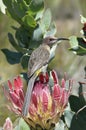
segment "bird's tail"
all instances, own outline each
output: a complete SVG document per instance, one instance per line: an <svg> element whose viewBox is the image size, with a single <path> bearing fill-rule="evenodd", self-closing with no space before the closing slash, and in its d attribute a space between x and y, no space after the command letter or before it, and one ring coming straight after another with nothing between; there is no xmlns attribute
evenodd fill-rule
<svg viewBox="0 0 86 130"><path fill-rule="evenodd" d="M36 71L35 72L32 76L31 74L31 77L29 77L28 87L27 88L25 97L22 111L22 116L27 116L29 107L30 105L30 101L32 92L34 85L34 83L36 79L41 72L45 72L47 68L48 64L47 64L43 66Z"/></svg>
<svg viewBox="0 0 86 130"><path fill-rule="evenodd" d="M25 97L23 106L22 113L23 116L27 116L29 107L30 105L31 96L34 84L35 80L36 80L37 76L35 73L30 79L28 83L28 85Z"/></svg>

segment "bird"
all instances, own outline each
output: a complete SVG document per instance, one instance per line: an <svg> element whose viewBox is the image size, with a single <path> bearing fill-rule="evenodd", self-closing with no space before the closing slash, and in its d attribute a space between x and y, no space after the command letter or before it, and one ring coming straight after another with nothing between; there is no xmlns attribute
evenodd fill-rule
<svg viewBox="0 0 86 130"><path fill-rule="evenodd" d="M50 60L50 51L52 46L56 43L62 40L70 40L67 38L58 38L53 36L49 36L45 38L44 38L42 42L38 48L33 51L29 59L28 66L28 77L29 81L28 82L28 86L27 88L25 97L22 111L22 115L25 116L28 114L28 111L30 103L31 95L34 85L34 83L36 79L42 70L42 69L45 65L45 68L47 68L47 66Z"/></svg>

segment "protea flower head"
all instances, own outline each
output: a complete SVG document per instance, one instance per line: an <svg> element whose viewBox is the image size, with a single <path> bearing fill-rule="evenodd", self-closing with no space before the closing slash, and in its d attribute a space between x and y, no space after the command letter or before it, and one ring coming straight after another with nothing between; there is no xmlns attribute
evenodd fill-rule
<svg viewBox="0 0 86 130"><path fill-rule="evenodd" d="M28 110L28 115L25 117L23 117L26 122L27 122L31 129L32 130L49 130L54 129L56 123L60 121L59 120L63 113L68 103L68 99L70 94L70 88L71 84L69 87L69 90L66 90L66 86L65 82L67 82L63 79L62 78L61 85L60 87L58 79L56 72L55 71L51 71L52 80L53 82L53 86L51 86L51 84L49 82L50 77L49 77L48 73L44 74L40 74L39 78L36 82L35 80L34 87L32 93L31 99L30 106ZM10 101L11 101L13 106L12 110L18 114L21 115L23 105L24 101L24 97L22 81L21 81L20 77L16 77L18 78L14 79L14 90L12 85L9 80L8 82L9 86L9 93Z"/></svg>
<svg viewBox="0 0 86 130"><path fill-rule="evenodd" d="M3 130L13 130L13 125L11 119L8 117L5 121L5 122L3 126Z"/></svg>
<svg viewBox="0 0 86 130"><path fill-rule="evenodd" d="M9 101L10 101L12 105L11 106L10 108L8 105L8 108L14 112L19 115L21 115L23 103L24 102L24 98L23 85L22 78L21 80L20 76L18 76L13 79L13 83L10 82L10 80L8 80L8 85L9 89L7 91L3 86L4 92L4 93Z"/></svg>

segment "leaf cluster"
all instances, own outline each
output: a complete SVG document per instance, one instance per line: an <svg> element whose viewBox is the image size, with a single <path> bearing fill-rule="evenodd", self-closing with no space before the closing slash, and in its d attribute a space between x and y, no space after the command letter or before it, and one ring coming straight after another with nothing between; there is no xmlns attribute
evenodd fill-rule
<svg viewBox="0 0 86 130"><path fill-rule="evenodd" d="M86 55L86 18L81 15L81 22L83 25L83 26L80 32L81 32L82 36L83 37L72 36L68 39L70 39L70 43L71 47L69 50L74 52L75 54L83 56L84 55Z"/></svg>
<svg viewBox="0 0 86 130"><path fill-rule="evenodd" d="M15 48L17 52L13 52L10 50L6 49L2 49L2 52L6 55L7 61L11 64L15 64L20 62L24 70L25 68L26 70L28 63L28 62L30 55L34 49L38 47L41 43L43 38L49 35L54 35L56 32L55 25L52 21L50 9L47 9L45 12L44 4L44 0L9 0L3 0L3 4L4 3L6 7L6 11L7 15L10 15L15 21L19 23L19 27L12 27L15 31L15 35L8 33L8 37L10 42L14 48Z"/></svg>

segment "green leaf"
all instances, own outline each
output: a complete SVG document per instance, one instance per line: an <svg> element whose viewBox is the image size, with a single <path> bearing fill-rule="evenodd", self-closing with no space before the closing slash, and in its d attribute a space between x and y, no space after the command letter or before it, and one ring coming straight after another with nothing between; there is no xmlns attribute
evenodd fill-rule
<svg viewBox="0 0 86 130"><path fill-rule="evenodd" d="M54 36L56 33L56 28L55 23L51 23L50 27L49 27L48 31L45 32L44 37L50 36Z"/></svg>
<svg viewBox="0 0 86 130"><path fill-rule="evenodd" d="M26 27L30 26L31 27L35 27L36 25L36 21L34 19L37 13L40 12L42 12L42 13L39 13L42 15L44 7L44 0L34 0L36 1L32 0L28 0L30 1L24 0L3 0L4 3L7 8L7 12L9 12L9 13L13 19L14 19L22 25L25 25Z"/></svg>
<svg viewBox="0 0 86 130"><path fill-rule="evenodd" d="M80 32L82 35L82 37L83 35L86 42L86 32L82 27L82 30Z"/></svg>
<svg viewBox="0 0 86 130"><path fill-rule="evenodd" d="M44 33L49 29L51 22L51 13L50 9L48 9L44 12L43 17L41 20L40 25L39 25L43 33Z"/></svg>
<svg viewBox="0 0 86 130"><path fill-rule="evenodd" d="M74 115L73 119L72 120L70 130L86 130L86 108L84 113L82 112L77 115Z"/></svg>
<svg viewBox="0 0 86 130"><path fill-rule="evenodd" d="M65 110L64 115L65 121L68 127L69 128L70 128L71 122L74 115L75 114L71 111L67 110Z"/></svg>
<svg viewBox="0 0 86 130"><path fill-rule="evenodd" d="M86 105L86 95L84 93L85 89L82 88L84 88L86 84L85 85L86 81L84 82L83 80L83 83L79 83L79 88L78 92L79 90L78 94L79 92L79 97L80 103L82 107Z"/></svg>
<svg viewBox="0 0 86 130"><path fill-rule="evenodd" d="M84 37L84 38L86 42L86 18L81 15L81 22L83 25L83 26L80 32Z"/></svg>
<svg viewBox="0 0 86 130"><path fill-rule="evenodd" d="M30 4L32 0L24 0L24 1L28 6Z"/></svg>
<svg viewBox="0 0 86 130"><path fill-rule="evenodd" d="M6 5L7 9L7 10L12 17L14 19L22 25L22 24L26 26L26 27L29 26L33 27L36 26L36 23L33 17L34 16L29 15L30 13L29 8L28 10L28 6L29 6L30 8L31 3L33 3L31 0L28 4L30 3L30 5L29 5L26 4L28 3L24 0L3 0L5 5Z"/></svg>
<svg viewBox="0 0 86 130"><path fill-rule="evenodd" d="M22 56L22 54L18 52L14 52L7 49L2 49L1 51L5 54L7 61L11 64L16 64L20 63L20 59Z"/></svg>
<svg viewBox="0 0 86 130"><path fill-rule="evenodd" d="M10 33L8 33L8 37L10 42L15 49L20 52L24 53L28 51L28 49L20 47L16 42L12 34Z"/></svg>
<svg viewBox="0 0 86 130"><path fill-rule="evenodd" d="M30 129L26 122L21 118L18 125L13 129L15 130L30 130Z"/></svg>
<svg viewBox="0 0 86 130"><path fill-rule="evenodd" d="M38 20L42 18L44 10L39 11L36 15L35 20Z"/></svg>
<svg viewBox="0 0 86 130"><path fill-rule="evenodd" d="M6 6L4 5L2 0L0 0L0 9L3 14L6 14L5 10L6 8Z"/></svg>
<svg viewBox="0 0 86 130"><path fill-rule="evenodd" d="M79 46L80 46L86 50L86 41L82 38L79 37L77 38L78 42Z"/></svg>
<svg viewBox="0 0 86 130"><path fill-rule="evenodd" d="M23 68L23 69L27 69L28 67L29 56L30 57L27 53L23 55L21 59L21 64Z"/></svg>
<svg viewBox="0 0 86 130"><path fill-rule="evenodd" d="M69 50L74 52L75 54L83 56L84 55L86 55L86 50L84 48L80 47L76 50L71 48L70 50L69 48Z"/></svg>
<svg viewBox="0 0 86 130"><path fill-rule="evenodd" d="M65 130L65 125L61 119L56 125L55 130Z"/></svg>
<svg viewBox="0 0 86 130"><path fill-rule="evenodd" d="M80 55L86 55L86 43L83 38L77 38L76 36L72 36L68 39L70 39L70 43L71 47L69 50L73 51L75 54Z"/></svg>
<svg viewBox="0 0 86 130"><path fill-rule="evenodd" d="M42 34L43 36L41 28L39 27L35 29L33 33L33 40L37 41L41 40Z"/></svg>
<svg viewBox="0 0 86 130"><path fill-rule="evenodd" d="M23 48L28 48L29 46L30 39L31 35L30 36L30 31L25 29L23 26L20 27L16 29L16 34L15 35L18 42L18 45Z"/></svg>
<svg viewBox="0 0 86 130"><path fill-rule="evenodd" d="M14 19L21 24L21 19L17 16L19 15L15 12L14 7L14 3L13 5L14 0L3 0L4 3L7 8L7 10L5 11L9 12L9 13L13 19Z"/></svg>
<svg viewBox="0 0 86 130"><path fill-rule="evenodd" d="M36 49L38 46L39 48L39 46L42 42L43 41L39 39L37 42L36 39L32 39L30 43L29 48L34 48L32 50Z"/></svg>
<svg viewBox="0 0 86 130"><path fill-rule="evenodd" d="M27 7L25 5L23 0L16 0L18 1L14 0L12 3L12 5L11 5L14 11L14 12L17 16L17 17L21 19L25 14L27 10Z"/></svg>
<svg viewBox="0 0 86 130"><path fill-rule="evenodd" d="M81 105L79 97L72 95L69 97L70 108L71 106L72 111L76 112L82 107L82 103Z"/></svg>
<svg viewBox="0 0 86 130"><path fill-rule="evenodd" d="M42 10L43 8L44 10L44 0L31 0L30 4L29 5L29 13L34 14Z"/></svg>
<svg viewBox="0 0 86 130"><path fill-rule="evenodd" d="M81 15L80 14L81 18L81 23L84 23L82 24L86 23L86 18Z"/></svg>
<svg viewBox="0 0 86 130"><path fill-rule="evenodd" d="M76 36L72 36L69 38L71 47L72 48L75 50L79 49L78 48L78 44L77 37Z"/></svg>
<svg viewBox="0 0 86 130"><path fill-rule="evenodd" d="M33 16L32 16L28 14L26 15L22 18L22 20L23 22L26 27L30 26L31 27L35 28L37 24Z"/></svg>

